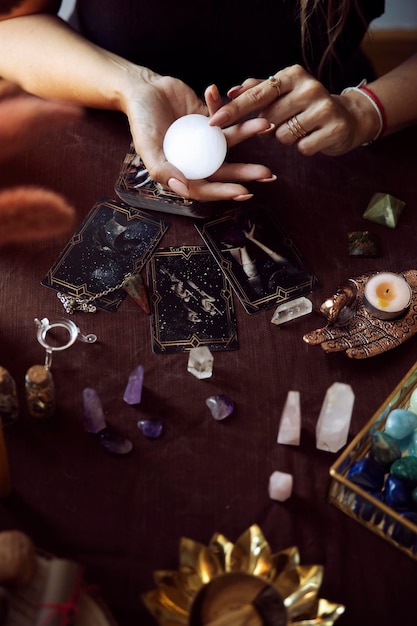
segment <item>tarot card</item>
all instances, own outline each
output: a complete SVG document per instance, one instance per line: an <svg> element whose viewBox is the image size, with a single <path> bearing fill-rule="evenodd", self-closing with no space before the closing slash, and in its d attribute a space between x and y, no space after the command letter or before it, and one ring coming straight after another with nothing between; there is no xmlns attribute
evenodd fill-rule
<svg viewBox="0 0 417 626"><path fill-rule="evenodd" d="M201 219L210 217L212 213L212 208L210 204L185 199L152 180L140 157L135 151L132 143L125 157L120 173L115 185L115 191L123 201L132 206Z"/></svg>
<svg viewBox="0 0 417 626"><path fill-rule="evenodd" d="M47 274L42 280L41 284L83 301L93 298L92 304L102 309L115 312L128 293L121 287L124 280L128 275L139 273L155 249L169 226L169 222L111 199L103 198L96 203L71 238Z"/></svg>
<svg viewBox="0 0 417 626"><path fill-rule="evenodd" d="M158 250L148 262L148 282L152 311L151 319L152 345L154 353L169 353L187 351L194 347L206 346L211 350L233 350L238 348L237 330L232 291L217 263L206 247L183 247Z"/></svg>
<svg viewBox="0 0 417 626"><path fill-rule="evenodd" d="M292 241L282 228L270 208L256 201L249 201L245 207L230 211L214 219L196 223L195 226L230 282L246 311L251 314L299 297L319 287L318 279L304 263L300 254Z"/></svg>

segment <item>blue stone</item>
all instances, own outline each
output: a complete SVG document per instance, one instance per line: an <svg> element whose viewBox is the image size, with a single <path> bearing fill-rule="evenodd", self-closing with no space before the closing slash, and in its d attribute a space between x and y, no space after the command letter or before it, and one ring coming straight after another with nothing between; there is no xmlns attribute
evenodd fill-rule
<svg viewBox="0 0 417 626"><path fill-rule="evenodd" d="M381 510L375 505L364 498L358 495L356 495L354 503L353 510L357 515L363 519L369 522L373 517L373 523L377 525L381 522L383 515ZM379 501L383 501L382 493L379 491L369 491L369 494Z"/></svg>
<svg viewBox="0 0 417 626"><path fill-rule="evenodd" d="M417 427L417 414L404 409L393 409L388 416L385 425L385 432L395 439L401 440L412 434Z"/></svg>
<svg viewBox="0 0 417 626"><path fill-rule="evenodd" d="M410 444L408 448L408 454L413 456L417 456L417 431L414 431L411 436L411 440Z"/></svg>
<svg viewBox="0 0 417 626"><path fill-rule="evenodd" d="M148 419L146 420L141 420L137 422L138 427L140 431L145 437L150 438L156 438L160 437L163 429L163 425L161 421L152 419Z"/></svg>
<svg viewBox="0 0 417 626"><path fill-rule="evenodd" d="M405 484L402 480L390 474L385 481L384 496L385 503L389 506L398 511L409 511L412 507L411 490L409 486Z"/></svg>
<svg viewBox="0 0 417 626"><path fill-rule="evenodd" d="M386 466L390 466L394 461L401 457L402 453L398 442L385 432L377 431L372 434L370 453L373 459Z"/></svg>
<svg viewBox="0 0 417 626"><path fill-rule="evenodd" d="M212 396L206 399L206 404L210 410L212 415L214 419L218 420L222 420L229 416L233 412L234 408L234 404L232 400L228 395L224 394L221 394Z"/></svg>
<svg viewBox="0 0 417 626"><path fill-rule="evenodd" d="M415 552L417 545L417 534L400 523L396 522L393 527L391 534L391 537L400 544L408 548L412 548ZM406 513L401 513L401 517L408 520L417 526L417 512L404 512Z"/></svg>
<svg viewBox="0 0 417 626"><path fill-rule="evenodd" d="M348 479L359 486L366 490L377 491L381 490L384 482L385 470L383 466L373 459L368 456L353 463L348 472Z"/></svg>

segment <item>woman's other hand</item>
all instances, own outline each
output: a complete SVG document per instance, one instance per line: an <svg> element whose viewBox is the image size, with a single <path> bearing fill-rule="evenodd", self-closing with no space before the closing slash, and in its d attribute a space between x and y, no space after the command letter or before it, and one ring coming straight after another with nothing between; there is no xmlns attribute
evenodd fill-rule
<svg viewBox="0 0 417 626"><path fill-rule="evenodd" d="M296 145L299 151L306 155L312 155L320 151L333 156L344 154L353 148L371 140L378 132L379 120L374 108L362 95L354 92L344 95L331 95L323 85L298 64L279 71L267 80L247 79L244 83L229 90L228 94L232 101L222 107L213 115L210 124L222 127L235 123L244 116L257 112L275 125L275 136L283 145Z"/></svg>

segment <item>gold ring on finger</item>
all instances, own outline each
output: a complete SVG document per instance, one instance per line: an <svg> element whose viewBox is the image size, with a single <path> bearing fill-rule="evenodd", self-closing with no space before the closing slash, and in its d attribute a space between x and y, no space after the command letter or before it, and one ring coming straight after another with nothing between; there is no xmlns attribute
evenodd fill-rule
<svg viewBox="0 0 417 626"><path fill-rule="evenodd" d="M291 117L293 118L288 119L286 123L287 127L290 132L296 139L300 139L304 137L308 134L306 130L303 127L298 120L296 116Z"/></svg>
<svg viewBox="0 0 417 626"><path fill-rule="evenodd" d="M268 82L270 86L277 90L278 96L279 98L281 94L281 82L279 78L273 75L272 75L268 77Z"/></svg>

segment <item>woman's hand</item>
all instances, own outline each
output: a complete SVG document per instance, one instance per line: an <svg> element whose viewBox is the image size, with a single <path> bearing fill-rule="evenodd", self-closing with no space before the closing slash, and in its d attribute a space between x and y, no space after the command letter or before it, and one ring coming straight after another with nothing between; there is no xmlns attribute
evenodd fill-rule
<svg viewBox="0 0 417 626"><path fill-rule="evenodd" d="M183 173L166 160L162 147L164 135L170 124L180 117L188 114L197 113L205 115L212 115L219 109L222 103L217 87L213 85L207 88L205 95L206 105L198 98L194 91L181 81L171 77L163 77L149 72L146 76L141 68L141 81L132 81L132 93L127 100L125 111L127 113L136 150L141 157L151 177L184 198L190 198L201 201L220 200L245 200L252 197L244 183L251 181L269 182L276 179L268 168L259 164L224 163L215 174L204 180L187 180ZM224 131L229 148L252 136L270 130L270 123L265 119L260 117L230 126Z"/></svg>
<svg viewBox="0 0 417 626"><path fill-rule="evenodd" d="M237 121L248 114L257 112L274 124L276 138L285 145L297 145L298 150L305 155L312 155L320 151L329 155L340 155L372 139L378 131L379 121L372 105L360 94L353 92L343 95L331 95L324 86L299 65L294 65L278 72L268 80L248 79L241 85L229 90L228 95L233 100L222 107L213 115L210 124L224 127Z"/></svg>

